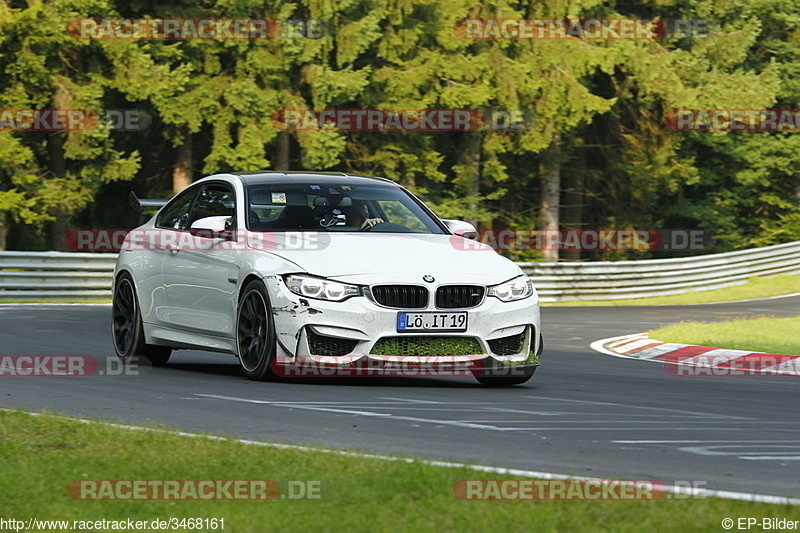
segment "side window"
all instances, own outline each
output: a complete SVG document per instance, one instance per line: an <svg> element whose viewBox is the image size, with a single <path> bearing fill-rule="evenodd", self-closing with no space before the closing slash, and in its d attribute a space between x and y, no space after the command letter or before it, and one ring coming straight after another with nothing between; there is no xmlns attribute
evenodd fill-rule
<svg viewBox="0 0 800 533"><path fill-rule="evenodd" d="M156 222L156 227L163 228L182 230L188 228L189 211L196 196L198 189L194 187L182 192L168 203L161 211L157 217Z"/></svg>
<svg viewBox="0 0 800 533"><path fill-rule="evenodd" d="M224 185L212 184L204 187L198 196L193 206L187 227L191 228L194 223L202 219L216 219L215 223L221 222L220 229L232 229L234 221L235 208L234 195L233 191Z"/></svg>

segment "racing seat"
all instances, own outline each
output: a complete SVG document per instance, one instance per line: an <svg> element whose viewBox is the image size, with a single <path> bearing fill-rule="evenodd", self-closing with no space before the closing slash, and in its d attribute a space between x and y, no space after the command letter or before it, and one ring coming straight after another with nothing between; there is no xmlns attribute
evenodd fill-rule
<svg viewBox="0 0 800 533"><path fill-rule="evenodd" d="M261 223L260 218L256 212L252 209L250 209L248 215L248 223L250 228L256 230L261 229Z"/></svg>
<svg viewBox="0 0 800 533"><path fill-rule="evenodd" d="M287 205L281 213L279 218L281 229L288 230L320 229L314 217L312 208L306 205Z"/></svg>

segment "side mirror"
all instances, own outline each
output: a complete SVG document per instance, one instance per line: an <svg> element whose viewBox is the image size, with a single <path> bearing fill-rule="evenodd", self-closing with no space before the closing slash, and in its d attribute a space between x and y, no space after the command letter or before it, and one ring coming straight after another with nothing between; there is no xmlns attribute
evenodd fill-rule
<svg viewBox="0 0 800 533"><path fill-rule="evenodd" d="M442 219L443 222L452 233L467 239L476 240L478 239L478 230L470 223L465 221L450 219Z"/></svg>
<svg viewBox="0 0 800 533"><path fill-rule="evenodd" d="M199 219L191 223L190 232L194 235L207 238L219 238L227 240L233 240L233 234L230 230L230 225L231 217L227 216L212 216Z"/></svg>

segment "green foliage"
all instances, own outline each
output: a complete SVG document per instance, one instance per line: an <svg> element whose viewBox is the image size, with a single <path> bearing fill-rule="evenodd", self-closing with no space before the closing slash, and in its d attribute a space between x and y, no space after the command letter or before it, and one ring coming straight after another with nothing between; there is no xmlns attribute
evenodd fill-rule
<svg viewBox="0 0 800 533"><path fill-rule="evenodd" d="M108 74L108 64L96 43L74 39L65 32L69 21L82 16L113 14L106 2L56 0L51 2L32 3L25 9L10 9L4 4L0 11L0 73L0 109L82 109L101 114L105 108L103 84ZM0 211L25 224L38 224L53 219L55 213L73 213L87 205L105 182L133 179L139 169L139 154L134 150L116 150L108 128L98 128L55 133L28 131L2 132L3 141L0 150Z"/></svg>
<svg viewBox="0 0 800 533"><path fill-rule="evenodd" d="M138 109L153 115L149 129L139 132L112 131L104 127L56 134L0 131L0 220L40 228L43 222L67 214L89 222L108 219L120 204L94 207L91 202L122 181L156 196L168 196L177 148L192 141L194 177L225 170L255 170L276 165L280 130L272 116L284 109L432 109L523 110L529 114L525 129L458 132L290 131L289 168L319 170L338 169L390 178L412 188L443 216L476 220L485 227L528 229L538 226L542 169L557 163L562 175L563 227L705 229L715 233L718 251L800 239L800 152L796 133L678 132L667 129L663 117L673 109L796 109L800 107L800 8L794 0L604 2L600 0L476 3L463 0L232 1L131 3L114 0L45 0L27 3L0 3L0 109ZM68 36L67 23L79 17L138 17L318 19L330 30L317 39L219 40L87 40ZM709 20L708 36L639 40L469 40L453 30L460 18L511 18L618 17ZM622 252L585 256L598 259L646 257L654 253ZM513 257L536 260L536 252Z"/></svg>

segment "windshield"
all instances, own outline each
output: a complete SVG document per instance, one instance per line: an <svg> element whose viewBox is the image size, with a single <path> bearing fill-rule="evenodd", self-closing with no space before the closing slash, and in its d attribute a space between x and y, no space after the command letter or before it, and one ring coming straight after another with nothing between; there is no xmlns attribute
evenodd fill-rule
<svg viewBox="0 0 800 533"><path fill-rule="evenodd" d="M253 231L316 231L441 234L446 233L433 218L403 189L377 185L290 183L253 185L248 188L248 228Z"/></svg>

